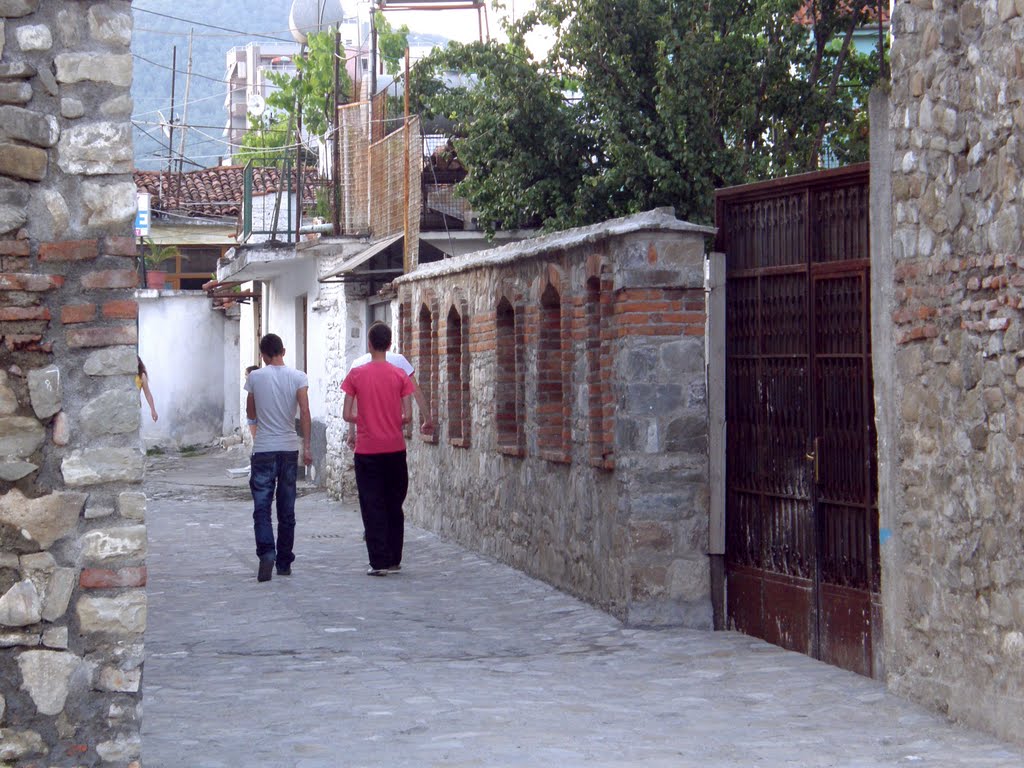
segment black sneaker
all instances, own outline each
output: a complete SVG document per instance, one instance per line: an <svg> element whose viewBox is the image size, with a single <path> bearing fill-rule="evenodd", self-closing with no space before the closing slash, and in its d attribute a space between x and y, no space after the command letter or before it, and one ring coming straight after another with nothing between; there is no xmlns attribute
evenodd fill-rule
<svg viewBox="0 0 1024 768"><path fill-rule="evenodd" d="M388 569L380 569L374 568L370 566L367 571L367 575L374 576L383 577L388 575Z"/></svg>
<svg viewBox="0 0 1024 768"><path fill-rule="evenodd" d="M271 580L274 567L274 559L264 559L260 561L258 571L257 578L258 582L265 582Z"/></svg>
<svg viewBox="0 0 1024 768"><path fill-rule="evenodd" d="M386 570L390 573L395 573L400 572L402 568L400 564L394 564L396 565L389 566Z"/></svg>
<svg viewBox="0 0 1024 768"><path fill-rule="evenodd" d="M277 567L276 572L278 576L291 576L291 570L290 566L285 568Z"/></svg>

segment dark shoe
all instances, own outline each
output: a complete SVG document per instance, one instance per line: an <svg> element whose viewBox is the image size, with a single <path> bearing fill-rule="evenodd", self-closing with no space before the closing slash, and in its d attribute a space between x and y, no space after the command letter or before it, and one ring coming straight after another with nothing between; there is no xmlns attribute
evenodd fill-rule
<svg viewBox="0 0 1024 768"><path fill-rule="evenodd" d="M388 569L377 569L370 566L367 571L367 575L374 576L382 577L388 575Z"/></svg>
<svg viewBox="0 0 1024 768"><path fill-rule="evenodd" d="M259 564L258 573L257 578L258 582L265 582L271 580L274 567L274 559L262 559Z"/></svg>
<svg viewBox="0 0 1024 768"><path fill-rule="evenodd" d="M285 568L277 567L276 572L278 576L291 576L291 570L290 566Z"/></svg>
<svg viewBox="0 0 1024 768"><path fill-rule="evenodd" d="M391 573L396 573L401 571L401 565L399 564L394 564L396 565L389 566L386 570Z"/></svg>

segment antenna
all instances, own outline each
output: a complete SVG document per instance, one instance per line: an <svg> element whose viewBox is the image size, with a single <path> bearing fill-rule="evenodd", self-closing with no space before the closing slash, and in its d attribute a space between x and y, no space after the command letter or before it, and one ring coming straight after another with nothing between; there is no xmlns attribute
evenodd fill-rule
<svg viewBox="0 0 1024 768"><path fill-rule="evenodd" d="M159 125L163 134L168 138L170 138L172 121L167 120L161 111L157 111Z"/></svg>

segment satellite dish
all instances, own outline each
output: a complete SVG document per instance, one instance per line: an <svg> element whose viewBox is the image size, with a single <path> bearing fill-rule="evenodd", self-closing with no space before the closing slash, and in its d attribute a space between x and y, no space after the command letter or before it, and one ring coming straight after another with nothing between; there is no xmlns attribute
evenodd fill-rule
<svg viewBox="0 0 1024 768"><path fill-rule="evenodd" d="M259 94L252 94L247 99L247 111L254 116L258 117L262 115L266 108L266 102L263 96Z"/></svg>
<svg viewBox="0 0 1024 768"><path fill-rule="evenodd" d="M300 44L306 44L309 34L323 31L331 27L335 27L348 18L352 18L355 14L348 11L344 6L342 0L292 0L289 16L289 28L294 39Z"/></svg>

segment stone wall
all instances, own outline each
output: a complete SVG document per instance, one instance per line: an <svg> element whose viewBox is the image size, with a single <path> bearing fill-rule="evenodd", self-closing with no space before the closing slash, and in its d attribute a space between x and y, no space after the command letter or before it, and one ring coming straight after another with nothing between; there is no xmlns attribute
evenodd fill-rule
<svg viewBox="0 0 1024 768"><path fill-rule="evenodd" d="M135 207L130 126L131 22L130 3L46 0L0 0L0 477L0 763L15 765L135 765L139 754L140 691L146 614L144 497L137 489L145 467L139 441L139 397L135 383L138 308L132 294L137 282L132 222Z"/></svg>
<svg viewBox="0 0 1024 768"><path fill-rule="evenodd" d="M880 497L884 606L888 679L893 690L926 703L957 719L1021 742L1024 717L1024 559L1021 554L1024 519L1024 350L1021 319L1024 283L1021 227L1024 222L1024 4L1019 0L964 1L916 0L897 2L893 18L891 199L892 235L875 276L891 275L891 283L878 287L884 298L875 331L876 379L879 396Z"/></svg>
<svg viewBox="0 0 1024 768"><path fill-rule="evenodd" d="M705 369L704 236L709 230L678 221L670 212L660 210L427 265L397 280L399 309L395 330L417 369L417 380L430 400L438 428L433 438L410 440L411 489L406 509L412 520L588 600L633 625L711 626L708 545L708 459Z"/></svg>

